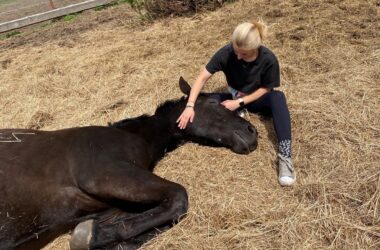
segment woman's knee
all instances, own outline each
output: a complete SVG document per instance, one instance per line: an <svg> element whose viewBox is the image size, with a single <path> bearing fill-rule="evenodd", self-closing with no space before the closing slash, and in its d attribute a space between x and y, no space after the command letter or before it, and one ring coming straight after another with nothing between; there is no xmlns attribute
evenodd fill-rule
<svg viewBox="0 0 380 250"><path fill-rule="evenodd" d="M286 99L285 94L281 91L275 90L268 93L269 95L270 103L273 105L282 105L286 104Z"/></svg>

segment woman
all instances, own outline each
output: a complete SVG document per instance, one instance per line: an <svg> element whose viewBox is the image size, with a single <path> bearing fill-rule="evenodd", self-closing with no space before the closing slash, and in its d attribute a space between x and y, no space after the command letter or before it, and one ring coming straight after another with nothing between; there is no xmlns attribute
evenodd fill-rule
<svg viewBox="0 0 380 250"><path fill-rule="evenodd" d="M278 179L281 186L290 186L295 182L296 176L291 159L291 126L290 117L285 96L282 92L273 89L280 86L280 76L279 65L276 56L267 48L262 45L262 41L266 36L267 28L264 23L255 21L251 23L247 22L238 25L235 29L232 36L232 42L218 50L198 76L191 90L186 107L177 120L179 129L185 129L188 123L193 121L195 115L194 106L197 98L203 86L215 72L221 71L225 74L230 93L218 94L216 96L226 108L232 111L239 110L244 108L253 113L268 113L272 115L277 137L279 149L278 158Z"/></svg>

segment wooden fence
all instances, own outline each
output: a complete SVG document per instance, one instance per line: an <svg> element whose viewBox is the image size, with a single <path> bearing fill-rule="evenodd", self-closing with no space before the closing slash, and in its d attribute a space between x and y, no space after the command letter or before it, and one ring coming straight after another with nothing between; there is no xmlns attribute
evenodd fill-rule
<svg viewBox="0 0 380 250"><path fill-rule="evenodd" d="M48 5L49 5L51 10L46 11L41 13L30 15L20 18L6 22L0 23L0 33L23 27L29 25L45 21L54 18L78 12L89 9L112 2L113 0L88 0L75 4L71 4L67 6L56 8L56 5L53 0L45 0Z"/></svg>

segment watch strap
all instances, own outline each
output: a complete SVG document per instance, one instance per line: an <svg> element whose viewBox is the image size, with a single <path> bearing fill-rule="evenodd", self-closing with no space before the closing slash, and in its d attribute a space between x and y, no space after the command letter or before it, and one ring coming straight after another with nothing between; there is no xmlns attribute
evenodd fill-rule
<svg viewBox="0 0 380 250"><path fill-rule="evenodd" d="M243 98L238 98L239 104L240 107L244 107L245 105Z"/></svg>

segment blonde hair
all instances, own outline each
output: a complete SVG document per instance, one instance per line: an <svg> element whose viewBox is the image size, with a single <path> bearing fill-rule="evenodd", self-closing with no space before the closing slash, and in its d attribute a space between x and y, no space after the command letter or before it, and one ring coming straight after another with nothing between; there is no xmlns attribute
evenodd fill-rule
<svg viewBox="0 0 380 250"><path fill-rule="evenodd" d="M253 21L251 22L245 22L238 25L235 29L232 35L232 43L239 48L243 49L250 50L258 48L262 45L262 41L266 39L267 35L267 26L264 22L260 21Z"/></svg>

